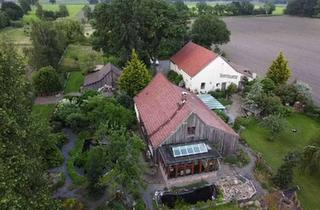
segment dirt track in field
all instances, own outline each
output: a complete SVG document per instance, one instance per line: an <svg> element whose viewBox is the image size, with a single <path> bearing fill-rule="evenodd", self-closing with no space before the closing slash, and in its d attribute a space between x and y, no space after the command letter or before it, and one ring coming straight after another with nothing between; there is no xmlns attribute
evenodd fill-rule
<svg viewBox="0 0 320 210"><path fill-rule="evenodd" d="M272 17L228 17L224 19L231 33L231 40L227 45L223 46L228 58L235 63L247 67L259 75L263 75L273 60L277 56L280 51L283 51L293 72L291 80L296 79L306 82L312 87L315 100L320 104L320 19L315 19L284 16L276 16Z"/></svg>

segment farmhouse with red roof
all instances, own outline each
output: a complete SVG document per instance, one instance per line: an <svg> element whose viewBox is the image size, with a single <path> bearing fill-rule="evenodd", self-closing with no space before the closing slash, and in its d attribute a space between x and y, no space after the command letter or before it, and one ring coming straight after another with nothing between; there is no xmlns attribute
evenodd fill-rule
<svg viewBox="0 0 320 210"><path fill-rule="evenodd" d="M233 153L237 148L239 135L213 112L194 94L174 85L162 74L158 73L150 83L134 98L136 115L141 127L142 132L147 142L150 154L153 158L154 162L158 164L165 179L167 181L180 177L195 175L201 178L202 174L215 173L219 168L219 160L222 155Z"/></svg>
<svg viewBox="0 0 320 210"><path fill-rule="evenodd" d="M249 72L243 72L242 69L236 67L236 66L229 63L222 57L212 51L205 48L190 41L181 49L174 55L170 59L170 69L183 76L184 83L185 87L190 90L197 93L205 93L219 89L222 90L226 89L229 85L233 83L239 86L243 78L246 77L250 78L253 75Z"/></svg>

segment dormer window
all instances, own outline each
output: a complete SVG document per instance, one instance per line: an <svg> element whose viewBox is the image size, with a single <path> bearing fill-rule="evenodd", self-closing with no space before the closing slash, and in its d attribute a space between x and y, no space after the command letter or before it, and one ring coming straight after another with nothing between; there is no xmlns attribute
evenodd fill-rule
<svg viewBox="0 0 320 210"><path fill-rule="evenodd" d="M192 126L194 127L188 127L187 130L188 135L195 135L195 128L197 127Z"/></svg>

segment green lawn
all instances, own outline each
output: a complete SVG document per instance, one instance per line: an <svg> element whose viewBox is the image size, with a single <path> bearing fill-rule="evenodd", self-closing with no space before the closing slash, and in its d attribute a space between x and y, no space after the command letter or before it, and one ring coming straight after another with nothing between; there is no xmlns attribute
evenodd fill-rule
<svg viewBox="0 0 320 210"><path fill-rule="evenodd" d="M285 5L276 5L276 9L274 10L272 14L275 15L283 15L284 13L284 11L286 7Z"/></svg>
<svg viewBox="0 0 320 210"><path fill-rule="evenodd" d="M269 134L260 124L253 120L246 128L246 129L241 136L247 141L251 148L261 153L269 165L275 170L281 165L283 157L290 151L302 149L304 145L308 144L320 132L320 123L302 114L293 114L287 118L288 122L288 129L272 142L268 141L267 138ZM295 173L295 181L301 188L299 195L304 208L310 210L316 209L320 205L320 201L317 196L320 192L320 180L315 177L309 177L303 174ZM295 133L290 130L294 128L298 131Z"/></svg>
<svg viewBox="0 0 320 210"><path fill-rule="evenodd" d="M81 71L73 71L75 72L70 72L70 75L67 82L65 90L65 93L76 92L80 91L80 88L83 83L84 79L84 77Z"/></svg>
<svg viewBox="0 0 320 210"><path fill-rule="evenodd" d="M35 117L40 120L45 120L43 121L49 122L50 117L54 110L55 106L54 104L50 104L48 105L33 105L32 110L32 115Z"/></svg>
<svg viewBox="0 0 320 210"><path fill-rule="evenodd" d="M92 50L92 46L76 45L69 45L67 50L64 56L64 58L61 64L61 68L65 71L80 71L80 70L85 73L88 70L94 67L95 65L100 64L104 64L104 59L102 53Z"/></svg>

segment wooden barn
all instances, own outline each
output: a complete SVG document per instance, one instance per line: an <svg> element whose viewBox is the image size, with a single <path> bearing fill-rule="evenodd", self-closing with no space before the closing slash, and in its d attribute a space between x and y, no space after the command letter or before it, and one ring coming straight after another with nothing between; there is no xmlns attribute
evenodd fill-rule
<svg viewBox="0 0 320 210"><path fill-rule="evenodd" d="M237 149L239 136L231 128L212 111L194 94L174 85L162 74L158 73L152 81L134 98L136 115L141 127L141 130L147 142L150 154L156 164L158 164L165 180L175 179L186 176L207 173L219 170L219 159L224 155L232 153Z"/></svg>
<svg viewBox="0 0 320 210"><path fill-rule="evenodd" d="M91 89L97 90L100 91L112 91L116 89L117 87L117 82L119 77L121 73L121 70L109 62L108 64L99 66L100 65L97 66L95 70L87 75L86 75L83 86L82 85L82 90Z"/></svg>

